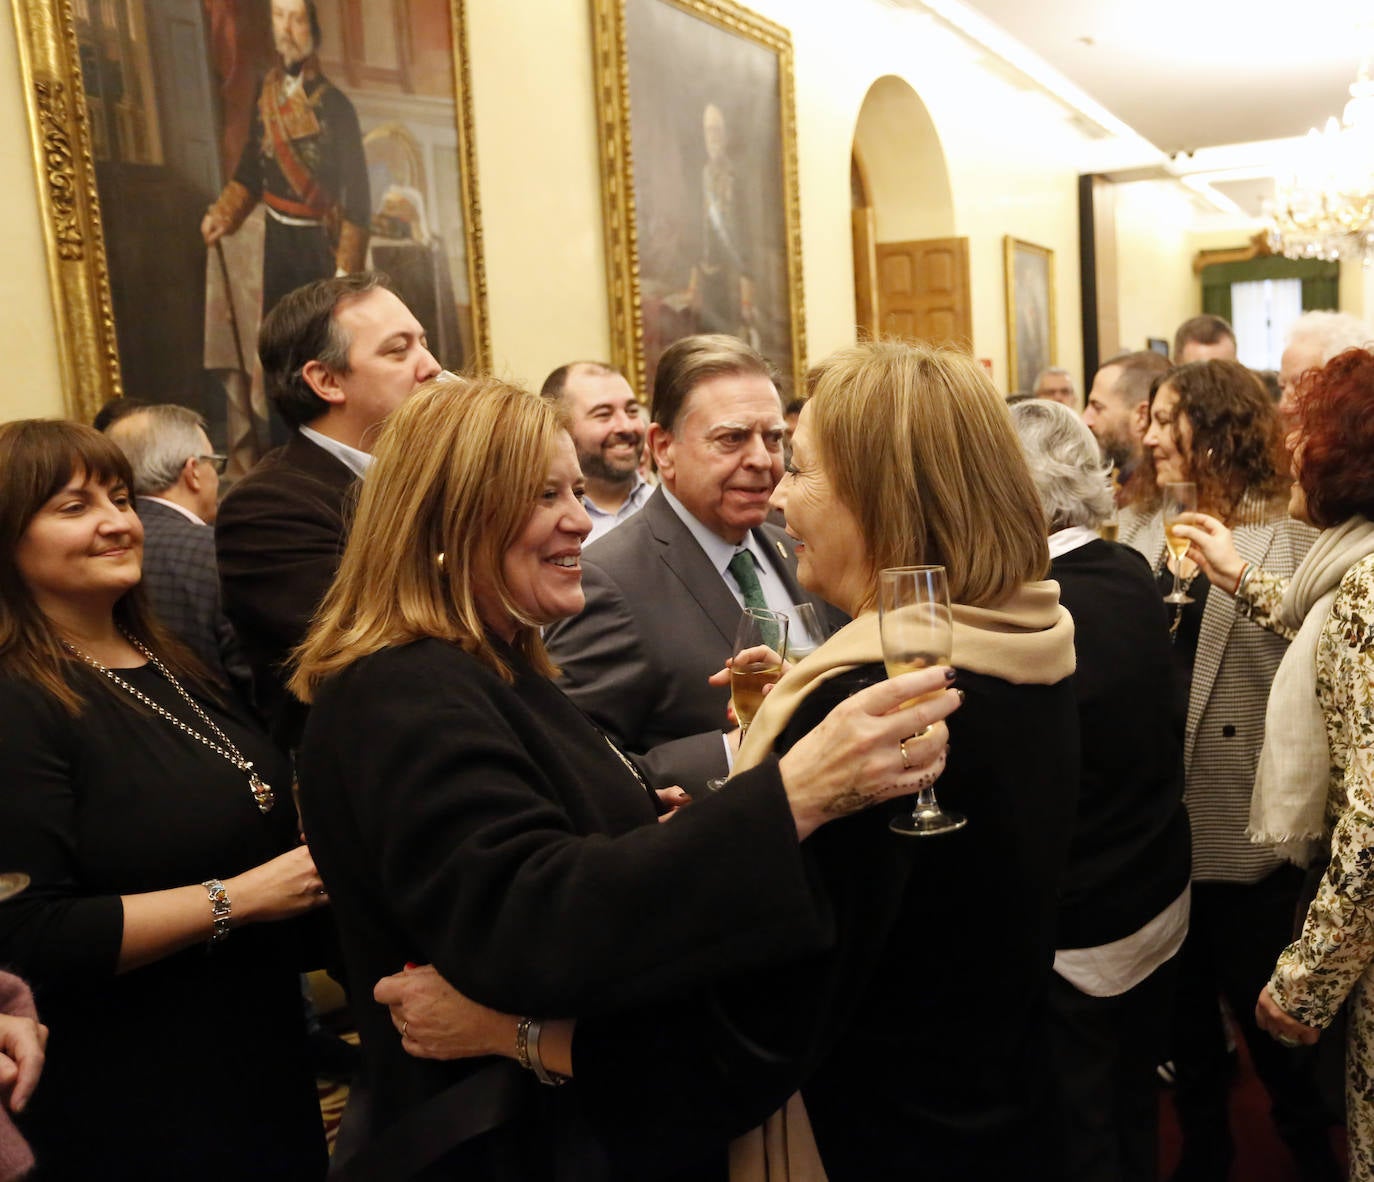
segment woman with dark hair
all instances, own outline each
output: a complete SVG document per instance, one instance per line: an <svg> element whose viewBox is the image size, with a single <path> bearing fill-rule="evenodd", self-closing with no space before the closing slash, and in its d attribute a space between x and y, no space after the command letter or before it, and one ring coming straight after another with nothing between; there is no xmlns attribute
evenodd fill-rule
<svg viewBox="0 0 1374 1182"><path fill-rule="evenodd" d="M1193 543L1189 552L1217 585L1233 590L1240 610L1265 627L1293 639L1273 682L1250 820L1251 839L1276 845L1295 860L1306 861L1331 837L1330 860L1298 940L1283 951L1255 1009L1258 1023L1282 1042L1311 1044L1349 996L1352 1000L1347 1038L1347 1112L1352 1179L1374 1179L1374 924L1369 906L1374 897L1371 851L1374 844L1374 534L1374 354L1361 349L1344 352L1319 370L1311 370L1297 383L1296 427L1289 437L1295 476L1288 505L1292 516L1323 530L1291 579L1254 567L1239 554L1223 524L1203 514L1185 532Z"/></svg>
<svg viewBox="0 0 1374 1182"><path fill-rule="evenodd" d="M286 764L255 727L233 711L191 655L155 622L140 587L142 540L127 459L111 441L83 424L30 420L0 425L0 742L5 768L0 803L0 866L30 875L30 888L0 904L0 961L29 980L50 1032L44 1078L18 1123L35 1150L40 1179L310 1180L323 1177L327 1160L306 1042L292 931L276 922L325 903L310 853L298 842Z"/></svg>
<svg viewBox="0 0 1374 1182"><path fill-rule="evenodd" d="M1264 704L1288 642L1245 617L1230 594L1186 558L1177 574L1193 603L1170 606L1174 657L1187 700L1184 743L1185 795L1192 835L1192 903L1180 969L1173 1055L1177 1070L1175 1101L1184 1142L1179 1178L1223 1177L1234 1151L1226 1113L1231 1068L1217 995L1227 999L1271 1099L1276 1127L1309 1179L1332 1177L1335 1166L1326 1137L1327 1118L1305 1064L1256 1030L1252 1003L1276 956L1289 940L1303 875L1272 850L1250 843L1244 834L1263 734ZM1286 516L1278 421L1274 403L1257 378L1237 362L1213 360L1182 365L1157 380L1151 399L1149 428L1143 440L1158 485L1192 480L1197 486L1198 506L1227 525L1244 560L1279 576L1290 576L1315 537L1315 530ZM1162 597L1174 583L1172 559L1166 548L1161 509L1123 528L1122 540L1142 552L1155 569Z"/></svg>

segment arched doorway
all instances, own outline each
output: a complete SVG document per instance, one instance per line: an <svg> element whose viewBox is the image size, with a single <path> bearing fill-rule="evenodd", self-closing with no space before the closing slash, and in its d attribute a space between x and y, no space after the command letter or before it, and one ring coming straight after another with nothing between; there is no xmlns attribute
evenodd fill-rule
<svg viewBox="0 0 1374 1182"><path fill-rule="evenodd" d="M934 124L915 90L902 79L888 74L874 82L865 97L856 123L851 162L851 178L857 325L860 335L885 335L971 346L971 312L967 240L954 236L955 219L947 166Z"/></svg>

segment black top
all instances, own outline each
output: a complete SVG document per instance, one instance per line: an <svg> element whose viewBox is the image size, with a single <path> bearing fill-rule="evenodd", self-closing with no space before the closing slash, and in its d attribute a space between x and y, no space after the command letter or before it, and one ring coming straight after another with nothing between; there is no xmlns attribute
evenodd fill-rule
<svg viewBox="0 0 1374 1182"><path fill-rule="evenodd" d="M124 918L120 896L228 878L278 855L297 841L287 768L261 733L205 702L213 718L276 790L278 804L266 817L259 812L243 772L79 665L72 673L87 701L78 719L30 683L0 677L0 867L30 873L32 888L0 905L0 963L28 980L51 1033L43 1079L20 1126L34 1146L43 1179L319 1179L325 1166L321 1120L305 1049L293 924L256 924L236 929L216 948L193 947L136 970L115 974ZM150 665L119 674L199 732L207 729Z"/></svg>
<svg viewBox="0 0 1374 1182"><path fill-rule="evenodd" d="M431 1062L406 1056L385 1008L370 1001L375 982L410 961L430 962L463 992L504 1012L578 1016L594 1028L598 1016L679 996L709 980L822 947L830 937L828 918L812 892L774 760L746 774L727 791L700 800L661 825L648 792L585 717L553 683L534 674L511 652L517 679L510 685L453 644L428 639L366 656L324 685L311 710L298 761L306 830L338 919L380 1127L484 1064L482 1060ZM452 1151L432 1176L501 1179L602 1178L612 1174L599 1149L567 1150L581 1124L581 1085L550 1094L525 1073L523 1109L501 1128ZM671 1177L677 1163L659 1161L625 1173L627 1177ZM632 1072L616 1081L621 1094L642 1089ZM674 1100L659 1094L659 1108L671 1119Z"/></svg>
<svg viewBox="0 0 1374 1182"><path fill-rule="evenodd" d="M937 790L941 806L967 815L967 827L945 835L917 838L882 831L827 869L825 879L842 917L867 907L893 909L885 941L874 948L872 977L847 1006L849 1016L832 1050L802 1090L830 1182L1049 1177L1053 1165L1044 1002L1053 958L1056 891L1072 826L1079 764L1078 722L1070 679L1051 686L1014 684L961 670L957 683L966 702L948 721L951 754ZM799 733L815 724L833 702L813 693L793 725ZM884 673L876 664L856 673L850 686L832 683L840 694ZM893 859L911 859L904 882L892 877Z"/></svg>
<svg viewBox="0 0 1374 1182"><path fill-rule="evenodd" d="M602 1022L579 1022L574 1051L577 1090L611 1146L690 1157L695 1142L731 1136L756 1123L800 1085L830 1182L1011 1177L1053 1177L1049 1134L1044 1005L1052 959L1056 887L1070 833L1078 774L1078 732L1070 679L1053 686L1020 686L960 671L966 704L950 718L951 756L939 786L940 802L969 816L967 828L945 836L910 839L890 832L887 820L912 806L908 797L829 824L807 839L801 850L833 915L834 938L824 950L774 961L769 968L717 983L703 1005L671 1004ZM776 745L786 751L844 698L887 675L876 663L834 678L807 695Z"/></svg>
<svg viewBox="0 0 1374 1182"><path fill-rule="evenodd" d="M1176 692L1165 605L1145 560L1131 548L1099 539L1053 559L1050 576L1060 583L1061 600L1074 617L1077 666L1074 681L1080 716L1083 753L1080 796L1066 879L1061 890L1057 946L1064 949L1095 947L1128 936L1158 914L1182 892L1189 879L1190 845L1187 813L1182 803L1184 706Z"/></svg>

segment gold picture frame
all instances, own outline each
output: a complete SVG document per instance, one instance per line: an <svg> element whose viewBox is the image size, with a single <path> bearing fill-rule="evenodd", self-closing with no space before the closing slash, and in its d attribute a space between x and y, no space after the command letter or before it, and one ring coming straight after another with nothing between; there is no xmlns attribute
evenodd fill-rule
<svg viewBox="0 0 1374 1182"><path fill-rule="evenodd" d="M1053 250L1006 235L1004 239L1008 373L1008 394L1032 393L1035 380L1041 371L1057 362L1056 294Z"/></svg>
<svg viewBox="0 0 1374 1182"><path fill-rule="evenodd" d="M172 158L168 144L189 125L209 145L222 179L229 175L216 153L228 121L217 103L215 126L192 125L170 102L165 77L149 66L161 38L184 72L186 44L204 44L207 62L196 67L211 98L221 100L226 89L211 59L211 32L198 3L177 14L180 23L159 29L143 0L12 0L58 337L61 379L67 412L87 422L107 400L121 394L196 405L196 394L182 383L130 382L130 371L140 372L138 353L122 354L118 309L129 306L128 292L121 292L121 264L139 253L111 236L133 216L122 208L122 191L103 217L101 186L127 157L109 162L127 143L140 147L148 174ZM474 137L465 0L447 0L450 42L423 40L417 20L411 40L407 0L394 0L394 68L354 67L363 27L354 0L342 0L330 7L336 45L329 44L329 29L319 51L324 70L360 108L370 100L380 110L436 109L430 90L453 102L452 128L442 115L429 115L427 148L433 164L426 211L432 224L453 229L448 246L436 232L427 249L448 252L442 265L447 284L434 289L454 296L451 310L436 301L444 319L458 325L463 367L476 370L490 366L491 351ZM169 256L193 239L205 262L184 258L179 275L210 263L196 224L191 233L179 218L174 225L158 225ZM256 366L254 335L235 326L235 339L246 369ZM150 321L168 315L185 293L173 290L151 309ZM183 186L182 207L201 197L204 187ZM144 57L106 57L120 52L120 35ZM183 338L165 345L190 367ZM261 45L263 16L254 14L256 44ZM210 298L203 289L190 295L203 307ZM423 53L417 55L409 45L423 41ZM423 13L435 25L434 4ZM213 429L225 424L207 413ZM269 16L266 44L271 53Z"/></svg>
<svg viewBox="0 0 1374 1182"><path fill-rule="evenodd" d="M658 355L670 341L697 331L724 331L749 338L783 375L784 397L803 388L806 354L792 44L789 31L728 0L591 0L613 359L647 402Z"/></svg>

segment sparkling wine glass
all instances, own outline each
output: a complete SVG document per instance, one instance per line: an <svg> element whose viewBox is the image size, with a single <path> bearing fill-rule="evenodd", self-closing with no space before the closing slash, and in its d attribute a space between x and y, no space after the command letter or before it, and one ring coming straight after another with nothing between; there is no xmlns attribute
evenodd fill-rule
<svg viewBox="0 0 1374 1182"><path fill-rule="evenodd" d="M731 700L743 737L763 701L765 687L776 683L782 675L782 654L786 651L789 620L786 614L766 609L747 607L742 614L737 630L731 669Z"/></svg>
<svg viewBox="0 0 1374 1182"><path fill-rule="evenodd" d="M828 639L828 633L813 603L806 602L789 606L785 613L789 618L789 635L785 657L787 661L793 664L800 662Z"/></svg>
<svg viewBox="0 0 1374 1182"><path fill-rule="evenodd" d="M884 569L880 573L878 606L884 663L889 677L951 662L953 630L945 567L941 566L916 566ZM955 831L968 823L964 815L940 808L933 785L921 789L916 796L911 815L895 817L890 824L894 832L914 836L938 835Z"/></svg>
<svg viewBox="0 0 1374 1182"><path fill-rule="evenodd" d="M1181 515L1194 512L1197 508L1196 484L1192 482L1177 482L1164 485L1162 511L1166 545L1174 559L1172 593L1164 597L1164 602L1181 605L1195 602L1180 586L1180 569L1190 544L1187 538L1175 534L1173 527Z"/></svg>

